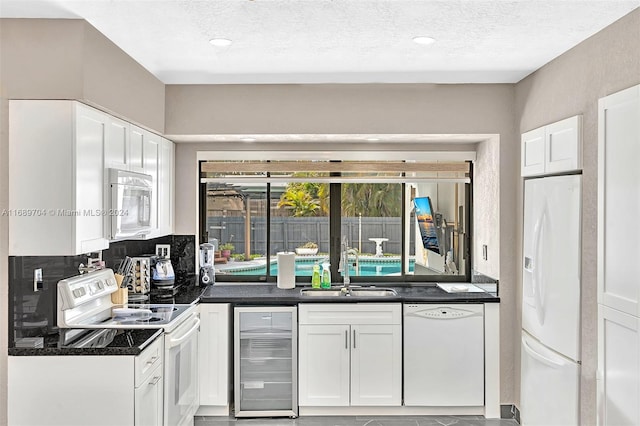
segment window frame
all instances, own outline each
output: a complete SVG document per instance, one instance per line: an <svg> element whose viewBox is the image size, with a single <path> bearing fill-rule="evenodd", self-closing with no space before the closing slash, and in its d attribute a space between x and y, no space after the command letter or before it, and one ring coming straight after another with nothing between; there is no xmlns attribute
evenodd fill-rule
<svg viewBox="0 0 640 426"><path fill-rule="evenodd" d="M464 250L466 262L464 274L452 275L420 275L406 274L404 267L408 254L405 249L407 232L405 218L408 213L406 199L406 182L397 182L402 185L401 196L401 233L402 237L400 258L401 272L399 276L350 276L351 282L356 285L361 284L374 284L383 283L397 285L410 285L414 283L455 282L470 282L473 258L473 161L465 160L468 165L468 175L469 181L465 185ZM342 182L336 182L330 181L329 233L329 258L331 266L331 278L332 284L338 284L343 282L343 278L338 271L340 258L342 214L341 208L342 198ZM271 238L271 182L266 182L266 197L268 205L266 209L266 262L267 266L265 275L216 275L216 281L223 282L260 282L273 283L277 282L277 276L270 275L270 262L274 256L270 254ZM208 241L208 233L206 229L206 200L207 184L201 180L202 174L202 164L212 160L198 160L199 210L198 214L199 244ZM296 285L310 284L311 276L296 276ZM341 178L340 172L330 172L331 177ZM338 159L330 162L340 162ZM268 171L267 177L271 176Z"/></svg>

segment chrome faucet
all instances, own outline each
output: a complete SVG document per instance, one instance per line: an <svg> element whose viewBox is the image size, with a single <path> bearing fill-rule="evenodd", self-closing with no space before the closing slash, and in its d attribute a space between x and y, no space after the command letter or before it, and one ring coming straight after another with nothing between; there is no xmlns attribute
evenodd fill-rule
<svg viewBox="0 0 640 426"><path fill-rule="evenodd" d="M348 241L346 236L344 236L341 245L341 256L340 260L339 271L344 273L343 278L343 289L344 287L348 293L349 291L350 282L349 259L349 255L352 254L356 257L356 272L358 267L359 255L358 251L354 248L348 248Z"/></svg>

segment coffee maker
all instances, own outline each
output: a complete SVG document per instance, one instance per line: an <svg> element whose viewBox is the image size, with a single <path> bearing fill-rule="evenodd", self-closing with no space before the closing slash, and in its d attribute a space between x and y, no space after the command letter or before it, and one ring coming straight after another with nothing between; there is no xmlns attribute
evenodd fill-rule
<svg viewBox="0 0 640 426"><path fill-rule="evenodd" d="M200 245L200 265L199 282L201 286L211 285L215 283L215 277L214 260L215 248L213 244L208 243L204 243Z"/></svg>

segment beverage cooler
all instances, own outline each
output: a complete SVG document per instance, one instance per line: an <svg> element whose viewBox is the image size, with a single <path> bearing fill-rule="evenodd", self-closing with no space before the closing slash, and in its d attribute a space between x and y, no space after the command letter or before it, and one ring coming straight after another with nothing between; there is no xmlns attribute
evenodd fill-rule
<svg viewBox="0 0 640 426"><path fill-rule="evenodd" d="M234 373L235 417L277 417L297 417L298 412L297 397L297 307L235 307L234 312Z"/></svg>

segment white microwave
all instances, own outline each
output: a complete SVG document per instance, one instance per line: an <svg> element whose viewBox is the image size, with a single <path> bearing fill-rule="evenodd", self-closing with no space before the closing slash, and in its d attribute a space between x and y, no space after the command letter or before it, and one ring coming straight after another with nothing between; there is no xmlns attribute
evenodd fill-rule
<svg viewBox="0 0 640 426"><path fill-rule="evenodd" d="M151 231L151 211L153 192L153 179L151 175L115 169L109 169L110 203L110 207L108 216L110 224L110 240L138 238L145 238Z"/></svg>

